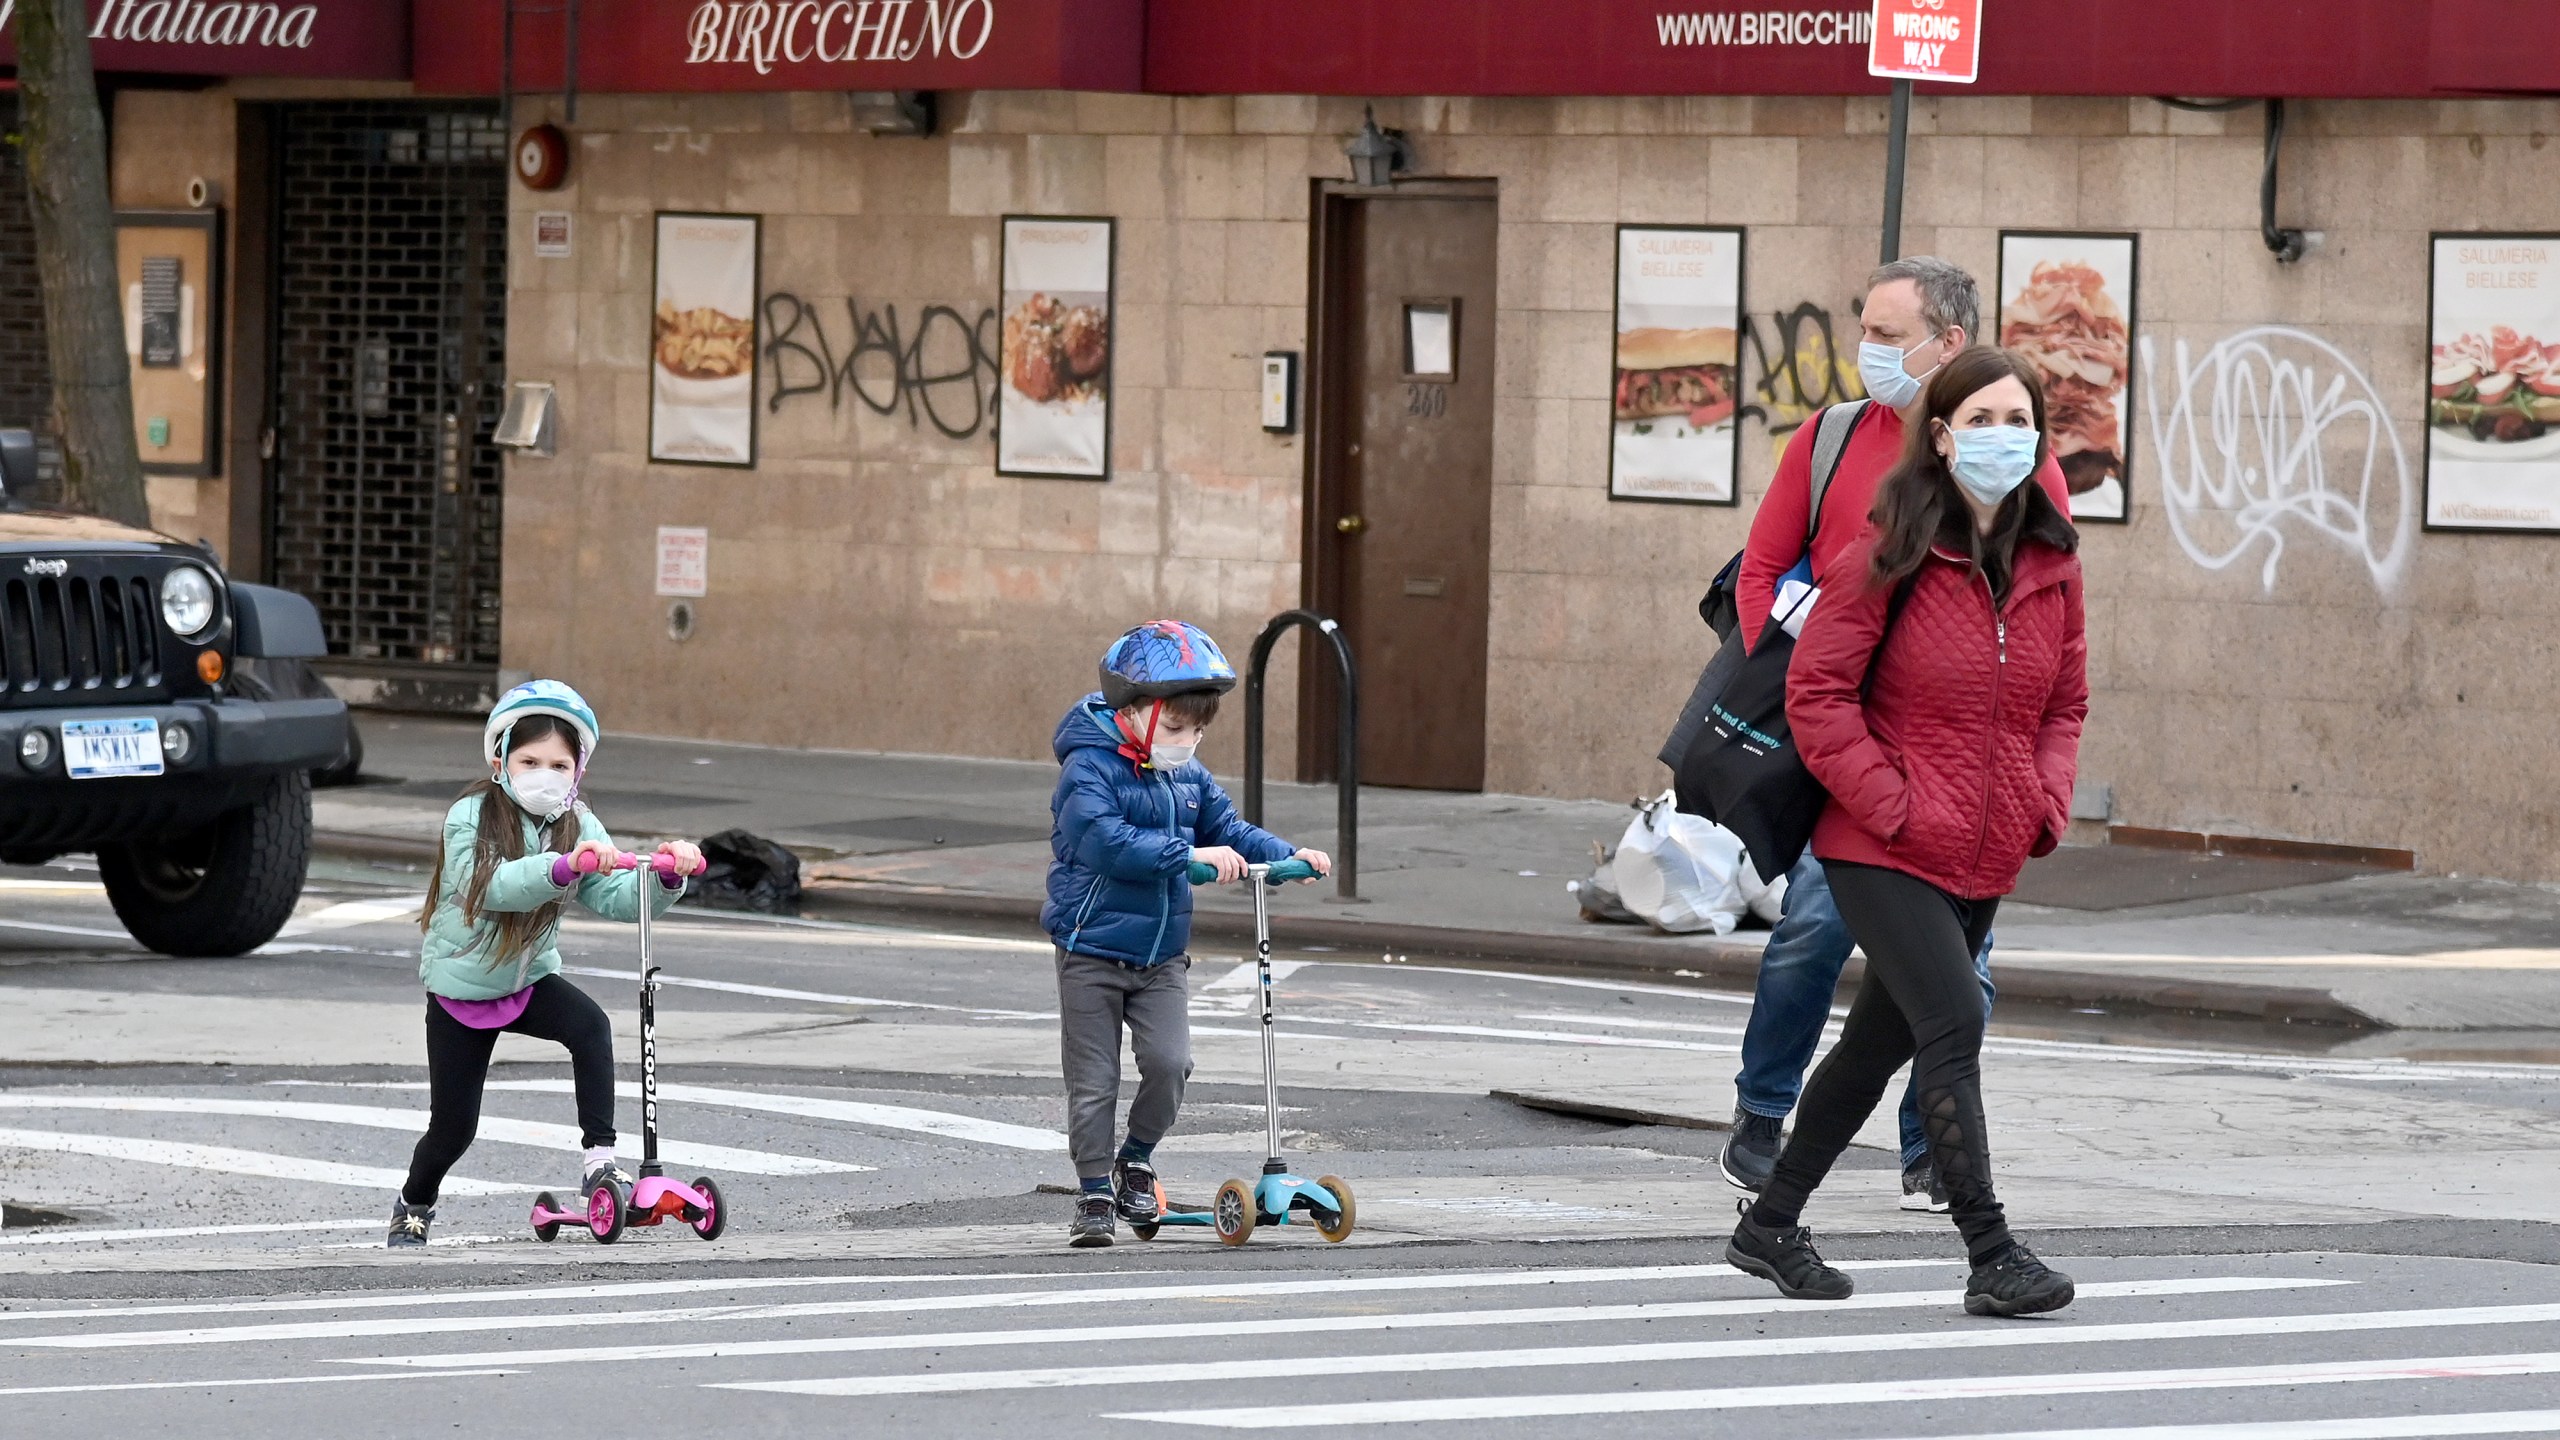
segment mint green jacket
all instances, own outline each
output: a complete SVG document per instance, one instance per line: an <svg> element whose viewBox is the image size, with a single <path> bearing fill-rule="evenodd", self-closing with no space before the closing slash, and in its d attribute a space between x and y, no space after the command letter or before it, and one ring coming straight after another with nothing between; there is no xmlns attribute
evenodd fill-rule
<svg viewBox="0 0 2560 1440"><path fill-rule="evenodd" d="M475 927L464 919L461 900L471 881L482 799L475 793L449 808L443 831L444 859L440 892L431 898L434 908L425 931L419 975L428 992L456 1000L490 1000L510 995L561 969L555 925L535 938L521 954L499 966L490 964L496 926L486 921L493 912L527 912L574 894L578 903L606 919L635 923L644 883L653 918L664 914L683 893L659 883L653 872L637 870L581 877L566 889L551 883L552 852L544 850L540 829L530 817L521 816L526 856L499 865L482 898L483 924ZM580 838L611 845L610 834L582 803L578 808Z"/></svg>

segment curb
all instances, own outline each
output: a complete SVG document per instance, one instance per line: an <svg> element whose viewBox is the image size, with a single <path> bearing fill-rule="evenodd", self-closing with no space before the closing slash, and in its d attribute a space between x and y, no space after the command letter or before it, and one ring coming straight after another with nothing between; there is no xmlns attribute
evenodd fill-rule
<svg viewBox="0 0 2560 1440"><path fill-rule="evenodd" d="M1594 926L1588 935L1544 934L1350 920L1313 914L1292 917L1287 926L1290 943L1516 963L1626 978L1665 978L1678 971L1748 989L1757 978L1761 947L1710 938L1659 937L1630 926ZM2219 1019L2374 1030L2395 1028L2322 990L2235 982L1995 965L1994 978L2002 998L2075 1009L2135 1010ZM983 921L1037 927L1040 900L970 892L921 890L839 880L806 886L800 914L816 918L867 920L933 918ZM425 865L436 853L431 842L339 832L317 832L312 853L340 859ZM1204 909L1195 911L1195 932L1222 940L1253 940L1250 915ZM1842 975L1843 990L1854 990L1864 963L1854 955Z"/></svg>

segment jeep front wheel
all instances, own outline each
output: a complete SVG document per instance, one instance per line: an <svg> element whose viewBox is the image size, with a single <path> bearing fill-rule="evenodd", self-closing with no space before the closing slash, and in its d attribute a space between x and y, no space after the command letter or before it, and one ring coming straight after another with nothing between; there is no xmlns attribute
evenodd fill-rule
<svg viewBox="0 0 2560 1440"><path fill-rule="evenodd" d="M243 954L271 941L291 915L299 897L308 863L312 821L309 780L302 772L279 775L255 803L222 815L195 832L100 847L99 870L115 912L137 942L164 954L187 957L223 957Z"/></svg>

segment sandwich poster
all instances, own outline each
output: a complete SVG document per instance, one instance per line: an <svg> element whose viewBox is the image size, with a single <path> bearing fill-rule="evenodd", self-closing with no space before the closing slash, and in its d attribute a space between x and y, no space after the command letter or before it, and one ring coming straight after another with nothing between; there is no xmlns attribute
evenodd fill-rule
<svg viewBox="0 0 2560 1440"><path fill-rule="evenodd" d="M2560 531L2560 235L2441 234L2432 237L2425 505L2429 529L2499 531Z"/></svg>
<svg viewBox="0 0 2560 1440"><path fill-rule="evenodd" d="M1115 222L1100 218L1007 216L1002 220L1000 373L996 472L1002 476L1106 479L1109 472L1109 391Z"/></svg>
<svg viewBox="0 0 2560 1440"><path fill-rule="evenodd" d="M755 463L755 313L759 282L759 217L663 212L656 215L649 458L658 462L745 467Z"/></svg>
<svg viewBox="0 0 2560 1440"><path fill-rule="evenodd" d="M1733 504L1738 498L1738 348L1745 235L1738 228L1620 226L1617 231L1615 354L1609 490L1613 499Z"/></svg>
<svg viewBox="0 0 2560 1440"><path fill-rule="evenodd" d="M2130 383L2138 239L2130 234L2001 233L1998 344L2024 353L2041 371L2051 446L2068 485L2074 521L2128 521Z"/></svg>

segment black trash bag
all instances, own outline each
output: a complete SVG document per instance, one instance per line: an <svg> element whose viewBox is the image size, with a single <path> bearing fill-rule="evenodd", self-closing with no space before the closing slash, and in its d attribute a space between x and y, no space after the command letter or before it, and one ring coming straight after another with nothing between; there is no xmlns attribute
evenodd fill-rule
<svg viewBox="0 0 2560 1440"><path fill-rule="evenodd" d="M796 914L802 892L798 856L781 844L738 828L711 835L699 842L708 868L687 886L682 903L771 914Z"/></svg>

